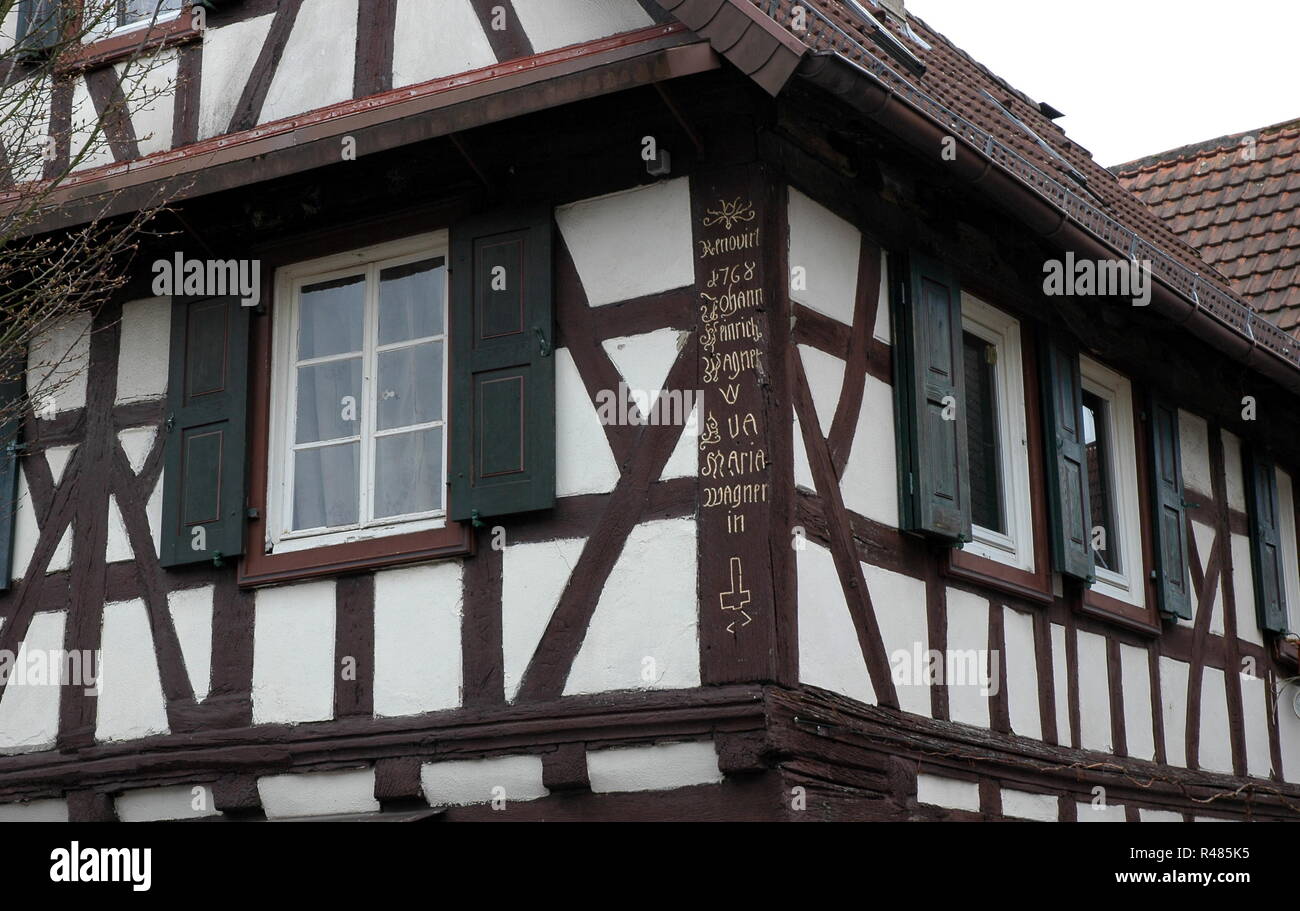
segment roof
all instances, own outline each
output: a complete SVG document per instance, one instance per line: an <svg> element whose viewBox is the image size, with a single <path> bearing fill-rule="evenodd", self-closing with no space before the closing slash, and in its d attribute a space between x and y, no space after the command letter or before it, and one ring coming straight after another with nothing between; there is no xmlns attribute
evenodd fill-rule
<svg viewBox="0 0 1300 911"><path fill-rule="evenodd" d="M1158 154L1113 168L1122 183L1141 198L1182 238L1200 251L1201 256L1229 279L1235 289L1261 313L1292 334L1300 327L1300 119L1249 132L1225 136Z"/></svg>

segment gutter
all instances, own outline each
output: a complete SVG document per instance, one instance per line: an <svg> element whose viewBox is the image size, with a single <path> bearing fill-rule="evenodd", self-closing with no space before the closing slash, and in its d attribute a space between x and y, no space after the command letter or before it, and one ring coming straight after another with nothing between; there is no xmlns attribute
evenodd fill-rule
<svg viewBox="0 0 1300 911"><path fill-rule="evenodd" d="M972 143L955 124L950 131L862 67L837 52L809 52L796 71L801 78L831 94L905 144L929 155L948 137L955 138L965 152L950 163L950 171L1045 240L1092 259L1169 260L1160 249L1128 230L1128 250L1107 242L1085 229L1072 214L1009 170L1020 159L989 136L983 149ZM1157 312L1236 361L1272 379L1290 392L1300 393L1300 342L1260 317L1242 303L1175 262L1172 269L1152 270L1152 306ZM1214 312L1216 302L1231 320Z"/></svg>

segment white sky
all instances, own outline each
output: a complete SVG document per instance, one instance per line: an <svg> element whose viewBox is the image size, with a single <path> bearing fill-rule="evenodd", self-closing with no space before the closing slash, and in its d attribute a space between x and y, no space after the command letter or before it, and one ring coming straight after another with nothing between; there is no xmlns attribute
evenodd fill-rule
<svg viewBox="0 0 1300 911"><path fill-rule="evenodd" d="M907 8L996 74L1037 101L1045 101L1067 115L1056 122L1105 167L1192 143L1300 118L1300 2L1296 0L914 0L906 0Z"/></svg>

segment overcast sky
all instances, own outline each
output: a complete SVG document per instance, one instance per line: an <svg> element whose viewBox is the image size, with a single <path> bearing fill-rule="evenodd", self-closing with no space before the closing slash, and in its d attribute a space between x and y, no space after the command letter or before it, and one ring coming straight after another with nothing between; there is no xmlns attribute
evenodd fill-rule
<svg viewBox="0 0 1300 911"><path fill-rule="evenodd" d="M914 0L906 0L907 8L995 73L1037 101L1046 101L1067 115L1057 122L1104 167L1192 143L1300 118L1300 3L1295 0Z"/></svg>

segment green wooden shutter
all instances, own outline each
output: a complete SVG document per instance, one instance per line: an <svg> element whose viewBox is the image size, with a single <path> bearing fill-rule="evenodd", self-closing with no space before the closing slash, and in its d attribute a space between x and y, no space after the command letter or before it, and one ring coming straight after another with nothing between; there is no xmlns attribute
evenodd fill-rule
<svg viewBox="0 0 1300 911"><path fill-rule="evenodd" d="M968 461L966 426L960 410L964 399L960 291L956 278L943 264L914 254L908 260L907 282L898 286L895 313L894 375L900 466L901 517L904 529L956 542L971 541L971 511L968 487Z"/></svg>
<svg viewBox="0 0 1300 911"><path fill-rule="evenodd" d="M1287 610L1281 550L1281 527L1275 465L1261 453L1253 452L1248 467L1252 562L1258 619L1261 629L1282 633L1287 631Z"/></svg>
<svg viewBox="0 0 1300 911"><path fill-rule="evenodd" d="M8 365L0 367L0 591L7 591L11 585L13 540L18 494L18 456L24 407L25 381L25 357L17 356L8 360Z"/></svg>
<svg viewBox="0 0 1300 911"><path fill-rule="evenodd" d="M16 40L16 45L22 54L36 54L41 53L59 44L61 37L61 27L63 19L60 0L20 0Z"/></svg>
<svg viewBox="0 0 1300 911"><path fill-rule="evenodd" d="M1153 397L1149 404L1151 443L1151 473L1155 544L1157 597L1160 613L1192 620L1193 616L1189 577L1186 507L1181 464L1178 408Z"/></svg>
<svg viewBox="0 0 1300 911"><path fill-rule="evenodd" d="M1079 356L1075 349L1045 335L1041 353L1045 440L1052 546L1053 568L1063 574L1088 581L1092 579L1094 564L1089 524L1088 477L1082 417L1082 393Z"/></svg>
<svg viewBox="0 0 1300 911"><path fill-rule="evenodd" d="M244 475L249 324L250 308L242 307L237 297L177 298L173 301L169 382L165 426L163 523L161 538L161 565L172 567L242 555L245 505Z"/></svg>
<svg viewBox="0 0 1300 911"><path fill-rule="evenodd" d="M450 515L456 521L550 508L555 500L555 399L552 285L552 216L548 207L522 211L496 212L466 221L453 229L451 244L452 341Z"/></svg>

